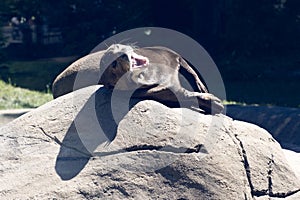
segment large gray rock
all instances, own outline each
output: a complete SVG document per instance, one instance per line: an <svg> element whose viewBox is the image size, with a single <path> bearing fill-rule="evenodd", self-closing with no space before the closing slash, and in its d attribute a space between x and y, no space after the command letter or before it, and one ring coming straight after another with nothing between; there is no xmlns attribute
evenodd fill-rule
<svg viewBox="0 0 300 200"><path fill-rule="evenodd" d="M75 61L62 72L57 76L52 85L52 89L53 97L56 98L63 95L82 88L93 85L97 85L100 79L100 61L105 51L104 50L89 54Z"/></svg>
<svg viewBox="0 0 300 200"><path fill-rule="evenodd" d="M280 146L267 131L255 125L239 121L235 121L223 115L205 115L186 109L172 109L154 101L146 101L138 102L133 100L128 103L124 95L115 96L107 92L98 86L92 86L74 92L56 99L0 128L0 199L7 199L82 199L255 199L284 198L294 200L299 199L299 193L300 185L299 180L289 165Z"/></svg>

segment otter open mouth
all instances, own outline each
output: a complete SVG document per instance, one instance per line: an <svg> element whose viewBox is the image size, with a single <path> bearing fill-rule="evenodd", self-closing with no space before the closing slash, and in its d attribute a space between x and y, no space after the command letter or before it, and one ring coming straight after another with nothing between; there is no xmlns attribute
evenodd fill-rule
<svg viewBox="0 0 300 200"><path fill-rule="evenodd" d="M148 58L137 54L133 52L132 53L130 56L130 63L131 69L143 67L149 64L149 60Z"/></svg>

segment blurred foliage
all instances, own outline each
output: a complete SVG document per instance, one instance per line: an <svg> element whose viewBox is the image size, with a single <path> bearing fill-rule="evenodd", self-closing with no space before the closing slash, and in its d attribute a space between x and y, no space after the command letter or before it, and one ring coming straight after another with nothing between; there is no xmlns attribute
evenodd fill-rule
<svg viewBox="0 0 300 200"><path fill-rule="evenodd" d="M9 21L14 16L23 17L28 19L34 16L37 25L47 24L50 28L52 27L59 28L63 34L64 47L57 47L62 53L71 55L72 54L82 55L87 53L95 46L104 39L112 35L129 29L144 26L160 26L177 30L189 35L196 39L208 49L217 53L228 52L235 54L249 55L260 53L269 53L276 52L288 49L292 50L299 47L300 23L300 0L254 0L250 1L230 0L195 0L177 1L166 0L162 1L156 0L127 1L119 0L62 0L58 1L48 0L1 0L0 5L0 20L2 24Z"/></svg>
<svg viewBox="0 0 300 200"><path fill-rule="evenodd" d="M149 1L128 1L116 0L112 1L106 0L65 0L61 1L41 0L5 0L0 3L0 12L2 17L2 21L9 21L13 16L22 17L29 19L33 17L38 28L45 24L50 28L57 28L62 32L64 44L63 48L59 47L60 53L70 55L87 53L100 42L105 38L110 36L118 32L131 28L145 25L144 23L146 20Z"/></svg>
<svg viewBox="0 0 300 200"><path fill-rule="evenodd" d="M299 49L300 41L299 34L300 36L300 1L294 0L278 0L276 1L262 0L242 1L236 0L231 0L230 7L226 12L226 19L224 32L220 35L225 42L224 44L225 49L237 52L242 52L246 54L274 54L288 53L291 49L292 51Z"/></svg>

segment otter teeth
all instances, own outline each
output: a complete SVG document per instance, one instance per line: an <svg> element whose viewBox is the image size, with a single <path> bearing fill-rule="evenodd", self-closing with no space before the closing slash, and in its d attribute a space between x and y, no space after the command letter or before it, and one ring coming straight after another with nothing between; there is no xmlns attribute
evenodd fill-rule
<svg viewBox="0 0 300 200"><path fill-rule="evenodd" d="M146 57L133 53L130 58L131 58L131 67L134 68L139 68L145 66L149 64L149 59Z"/></svg>

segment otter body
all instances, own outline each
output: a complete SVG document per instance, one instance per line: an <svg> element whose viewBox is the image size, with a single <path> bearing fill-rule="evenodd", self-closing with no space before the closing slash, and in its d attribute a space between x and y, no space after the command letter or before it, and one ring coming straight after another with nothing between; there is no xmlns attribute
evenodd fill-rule
<svg viewBox="0 0 300 200"><path fill-rule="evenodd" d="M212 94L208 93L207 89L191 66L177 53L165 47L155 47L133 48L131 46L118 44L114 44L108 48L101 60L102 77L99 82L109 89L124 90L135 90L133 97L142 98L149 98L164 102L178 102L186 107L194 107L202 109L205 113L220 113L224 108L219 99ZM179 71L182 67L190 76L194 80L188 80L191 84L197 86L196 91L190 91L182 87L179 78Z"/></svg>

